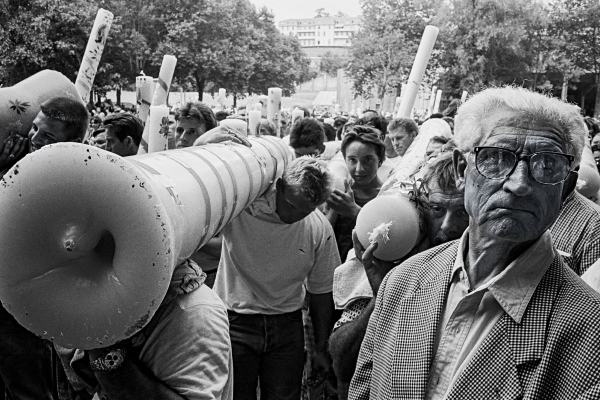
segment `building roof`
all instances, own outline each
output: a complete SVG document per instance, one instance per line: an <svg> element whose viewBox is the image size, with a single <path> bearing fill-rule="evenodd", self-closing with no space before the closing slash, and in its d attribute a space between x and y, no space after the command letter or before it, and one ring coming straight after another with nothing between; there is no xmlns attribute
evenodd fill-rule
<svg viewBox="0 0 600 400"><path fill-rule="evenodd" d="M297 25L320 25L343 24L360 24L362 21L362 17L359 16L355 17L323 17L304 19L289 19L278 22L280 26Z"/></svg>

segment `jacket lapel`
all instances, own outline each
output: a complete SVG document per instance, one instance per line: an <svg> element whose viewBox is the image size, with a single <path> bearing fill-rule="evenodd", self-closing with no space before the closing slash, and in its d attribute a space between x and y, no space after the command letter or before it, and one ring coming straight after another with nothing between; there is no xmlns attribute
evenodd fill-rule
<svg viewBox="0 0 600 400"><path fill-rule="evenodd" d="M553 304L560 288L560 281L562 277L562 261L556 257L540 282L534 294L520 323L516 323L508 314L502 316L483 343L450 392L449 399L480 398L517 399L522 397L545 350L548 321L552 309L548 306Z"/></svg>

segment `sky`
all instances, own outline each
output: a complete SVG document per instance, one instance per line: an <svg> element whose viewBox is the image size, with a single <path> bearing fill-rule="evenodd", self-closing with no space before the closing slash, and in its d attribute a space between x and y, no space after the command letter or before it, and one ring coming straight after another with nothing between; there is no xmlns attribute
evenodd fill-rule
<svg viewBox="0 0 600 400"><path fill-rule="evenodd" d="M359 4L359 0L249 0L258 8L265 6L272 11L275 17L275 21L278 22L287 19L314 18L316 9L323 8L333 16L339 11L341 11L349 16L359 16L362 12Z"/></svg>

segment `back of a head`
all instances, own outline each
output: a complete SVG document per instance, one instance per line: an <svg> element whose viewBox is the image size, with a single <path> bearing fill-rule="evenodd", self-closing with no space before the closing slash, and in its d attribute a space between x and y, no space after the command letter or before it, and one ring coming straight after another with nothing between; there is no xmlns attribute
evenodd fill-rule
<svg viewBox="0 0 600 400"><path fill-rule="evenodd" d="M324 124L323 126L326 138L326 141L334 141L336 137L336 130L332 125L328 124Z"/></svg>
<svg viewBox="0 0 600 400"><path fill-rule="evenodd" d="M215 117L217 121L221 121L225 119L229 116L229 113L225 111L218 111L215 115Z"/></svg>
<svg viewBox="0 0 600 400"><path fill-rule="evenodd" d="M419 129L419 133L424 133L433 136L441 136L449 138L452 138L452 132L451 128L445 120L441 119L429 119L422 124Z"/></svg>
<svg viewBox="0 0 600 400"><path fill-rule="evenodd" d="M355 123L356 125L369 126L373 127L380 131L383 139L387 134L388 126L388 121L380 115L374 115L366 119L365 117L358 119Z"/></svg>
<svg viewBox="0 0 600 400"><path fill-rule="evenodd" d="M578 108L554 98L519 87L508 86L500 88L490 88L476 94L470 98L460 107L460 111L455 118L455 138L458 148L464 153L472 151L477 146L486 141L491 133L488 125L490 116L503 112L512 112L525 122L550 124L555 127L568 153L574 156L572 167L579 166L586 135L586 126Z"/></svg>
<svg viewBox="0 0 600 400"><path fill-rule="evenodd" d="M322 204L330 196L334 189L335 177L329 169L324 161L311 157L300 157L291 162L284 171L282 178L283 183L286 187L293 187L301 192L309 202L318 205Z"/></svg>
<svg viewBox="0 0 600 400"><path fill-rule="evenodd" d="M419 128L413 119L409 118L399 117L401 118L396 118L391 121L387 126L387 132L397 131L398 130L402 130L410 134L414 134L416 136L419 132Z"/></svg>
<svg viewBox="0 0 600 400"><path fill-rule="evenodd" d="M206 131L216 128L218 126L218 122L215 115L211 109L205 104L199 101L189 101L177 110L175 117L177 122L180 118L195 118L204 123L206 127Z"/></svg>
<svg viewBox="0 0 600 400"><path fill-rule="evenodd" d="M325 132L322 124L315 119L314 118L298 118L292 127L290 134L290 146L293 148L303 148L316 146L321 147L325 139Z"/></svg>
<svg viewBox="0 0 600 400"><path fill-rule="evenodd" d="M86 107L82 102L66 97L58 97L46 101L40 105L41 110L45 116L63 123L67 129L66 136L69 141L78 140L83 140L88 128L89 120L89 114Z"/></svg>
<svg viewBox="0 0 600 400"><path fill-rule="evenodd" d="M132 139L136 146L139 146L142 138L144 127L141 119L131 114L123 113L118 114L113 114L106 117L103 121L103 127L110 127L120 141L125 140L129 135Z"/></svg>

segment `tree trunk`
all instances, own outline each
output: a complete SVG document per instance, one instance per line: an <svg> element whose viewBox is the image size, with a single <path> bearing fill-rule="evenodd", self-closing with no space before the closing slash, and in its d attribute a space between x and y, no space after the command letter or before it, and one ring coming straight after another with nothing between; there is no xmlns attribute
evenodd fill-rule
<svg viewBox="0 0 600 400"><path fill-rule="evenodd" d="M237 97L234 93L233 98L233 107L234 109L237 108Z"/></svg>
<svg viewBox="0 0 600 400"><path fill-rule="evenodd" d="M117 106L121 107L121 87L118 87L116 90L116 102Z"/></svg>
<svg viewBox="0 0 600 400"><path fill-rule="evenodd" d="M206 82L205 78L200 76L200 75L197 70L196 72L195 70L194 74L196 82L196 88L198 92L198 100L202 102L203 96L203 94Z"/></svg>
<svg viewBox="0 0 600 400"><path fill-rule="evenodd" d="M600 91L599 76L597 73L596 78L596 95L594 111L593 117L597 119L600 115Z"/></svg>

